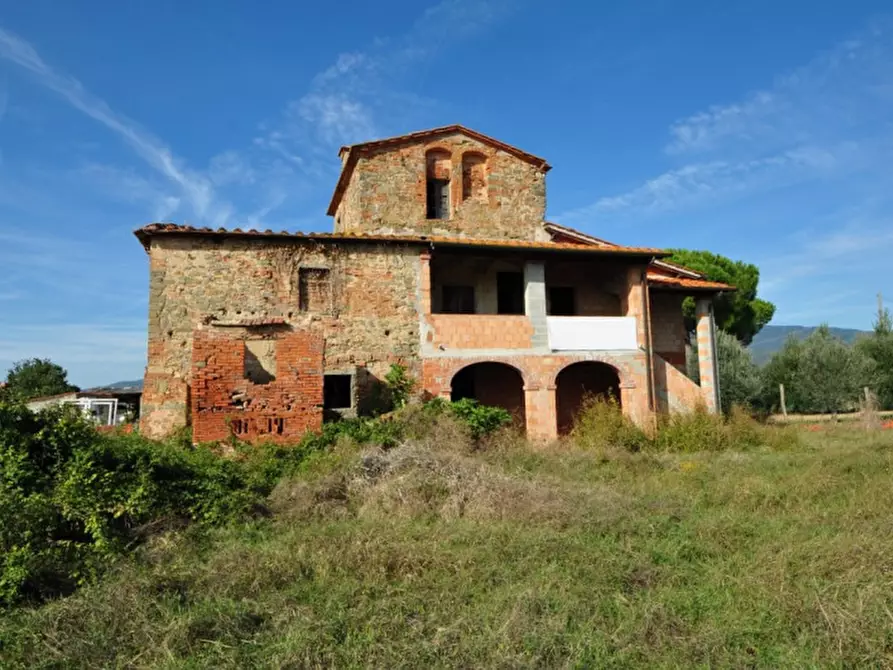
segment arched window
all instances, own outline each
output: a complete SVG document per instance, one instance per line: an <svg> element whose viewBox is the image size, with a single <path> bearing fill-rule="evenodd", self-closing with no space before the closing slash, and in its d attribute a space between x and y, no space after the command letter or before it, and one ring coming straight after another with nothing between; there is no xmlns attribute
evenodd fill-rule
<svg viewBox="0 0 893 670"><path fill-rule="evenodd" d="M448 219L450 215L450 177L452 168L450 152L440 149L433 149L426 152L427 219Z"/></svg>
<svg viewBox="0 0 893 670"><path fill-rule="evenodd" d="M486 170L486 157L481 154L472 152L463 154L462 163L463 189L463 201L471 200L486 201L487 195Z"/></svg>

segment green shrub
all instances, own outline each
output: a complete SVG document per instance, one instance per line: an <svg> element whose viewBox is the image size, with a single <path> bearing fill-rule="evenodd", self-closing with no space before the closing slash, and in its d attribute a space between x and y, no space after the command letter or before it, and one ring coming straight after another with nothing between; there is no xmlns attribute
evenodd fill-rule
<svg viewBox="0 0 893 670"><path fill-rule="evenodd" d="M415 386L415 381L409 376L405 367L401 365L392 364L388 372L385 376L385 383L390 395L393 408L400 409L406 405Z"/></svg>
<svg viewBox="0 0 893 670"><path fill-rule="evenodd" d="M472 437L476 440L490 434L511 422L511 414L503 408L483 405L471 398L466 398L455 402L444 404L448 413L468 426Z"/></svg>
<svg viewBox="0 0 893 670"><path fill-rule="evenodd" d="M101 434L73 407L50 408L35 414L20 406L0 404L0 514L4 520L0 530L0 603L8 604L24 598L38 600L68 592L97 573L113 558L145 536L145 528L169 518L217 525L241 517L261 502L271 486L270 480L257 477L255 465L221 458L205 448L182 448L173 443L152 442L135 435Z"/></svg>
<svg viewBox="0 0 893 670"><path fill-rule="evenodd" d="M607 448L621 448L638 452L647 443L647 436L630 418L624 415L617 400L612 397L606 399L600 396L585 398L574 424L571 437L577 444L586 448L602 449Z"/></svg>

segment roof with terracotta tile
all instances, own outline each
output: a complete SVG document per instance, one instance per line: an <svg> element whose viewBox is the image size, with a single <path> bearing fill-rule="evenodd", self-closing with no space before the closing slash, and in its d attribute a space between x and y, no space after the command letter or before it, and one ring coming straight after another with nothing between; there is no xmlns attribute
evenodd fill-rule
<svg viewBox="0 0 893 670"><path fill-rule="evenodd" d="M365 153L379 149L392 147L454 133L461 133L484 144L492 146L532 164L547 173L551 168L546 160L489 136L458 124L444 126L381 139L343 146L339 151L339 156L343 156L346 151L347 155L327 211L327 215L334 216L341 198L359 158Z"/></svg>
<svg viewBox="0 0 893 670"><path fill-rule="evenodd" d="M601 246L616 247L616 244L603 239L592 236L572 228L552 222L545 222L544 226L548 232L564 237L577 240L582 244L590 244ZM664 272L668 271L684 275L688 278L693 279L703 279L704 275L696 271L676 263L663 259L653 261L653 265L658 272Z"/></svg>
<svg viewBox="0 0 893 670"><path fill-rule="evenodd" d="M736 287L727 284L700 279L694 279L682 277L672 277L660 274L648 272L648 284L656 288L680 289L694 291L707 291L711 292L722 291L735 291Z"/></svg>
<svg viewBox="0 0 893 670"><path fill-rule="evenodd" d="M152 223L134 231L135 235L148 251L151 237L171 235L222 237L255 239L259 238L292 240L302 242L331 243L357 243L410 244L452 248L522 250L537 252L557 252L593 255L650 258L666 256L668 252L657 248L612 246L606 247L578 244L499 239L484 239L438 236L410 235L387 235L324 233L304 233L287 231L226 229L200 228L169 223Z"/></svg>

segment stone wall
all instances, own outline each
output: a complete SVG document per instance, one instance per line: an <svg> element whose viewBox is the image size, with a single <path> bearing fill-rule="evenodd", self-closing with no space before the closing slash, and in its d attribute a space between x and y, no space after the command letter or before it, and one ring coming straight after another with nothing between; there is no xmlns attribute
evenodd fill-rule
<svg viewBox="0 0 893 670"><path fill-rule="evenodd" d="M225 331L229 337L247 339L263 328L317 332L325 341L323 364L327 371L357 370L357 383L371 386L384 376L392 363L406 364L415 375L419 372L419 320L418 313L419 249L415 247L370 245L319 245L301 241L287 242L222 238L173 236L154 238L150 250L150 286L147 366L141 412L141 429L147 436L162 437L188 423L194 331ZM305 268L328 270L331 301L321 307L318 300L306 310L300 301L300 270Z"/></svg>
<svg viewBox="0 0 893 670"><path fill-rule="evenodd" d="M359 158L335 214L335 231L389 234L402 233L431 234L499 239L548 240L548 235L542 227L546 204L545 174L540 168L513 155L455 132L429 141L410 142L395 147L381 148ZM443 176L444 168L449 177L450 215L449 219L426 219L428 152L442 152L450 158L446 162L438 158L436 168L438 176Z"/></svg>
<svg viewBox="0 0 893 670"><path fill-rule="evenodd" d="M323 340L319 335L308 331L256 334L246 340L223 332L208 329L196 331L193 338L191 388L193 438L194 442L221 441L233 436L246 441L265 439L277 442L295 442L307 431L321 428L323 416ZM262 367L270 373L265 383L256 383L247 378L251 367L253 345L264 345L253 349L265 351L273 358Z"/></svg>

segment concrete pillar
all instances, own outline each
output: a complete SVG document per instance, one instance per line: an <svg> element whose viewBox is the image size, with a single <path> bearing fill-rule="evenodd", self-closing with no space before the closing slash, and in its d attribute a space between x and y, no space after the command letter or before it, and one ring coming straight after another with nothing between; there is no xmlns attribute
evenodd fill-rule
<svg viewBox="0 0 893 670"><path fill-rule="evenodd" d="M526 262L524 269L525 297L525 312L529 319L533 328L533 334L531 342L532 348L549 349L547 324L545 272L544 263L540 262Z"/></svg>
<svg viewBox="0 0 893 670"><path fill-rule="evenodd" d="M719 397L719 385L715 345L715 328L713 316L712 301L709 297L696 300L696 329L698 348L698 360L701 389L706 407L712 413L717 412L720 406Z"/></svg>
<svg viewBox="0 0 893 670"><path fill-rule="evenodd" d="M547 441L557 439L556 393L554 385L545 387L525 387L525 408L527 437L535 441Z"/></svg>
<svg viewBox="0 0 893 670"><path fill-rule="evenodd" d="M643 350L647 348L647 334L645 325L645 310L643 276L644 268L640 266L628 268L626 276L626 292L621 297L624 316L635 317L636 321L637 341L638 346Z"/></svg>

